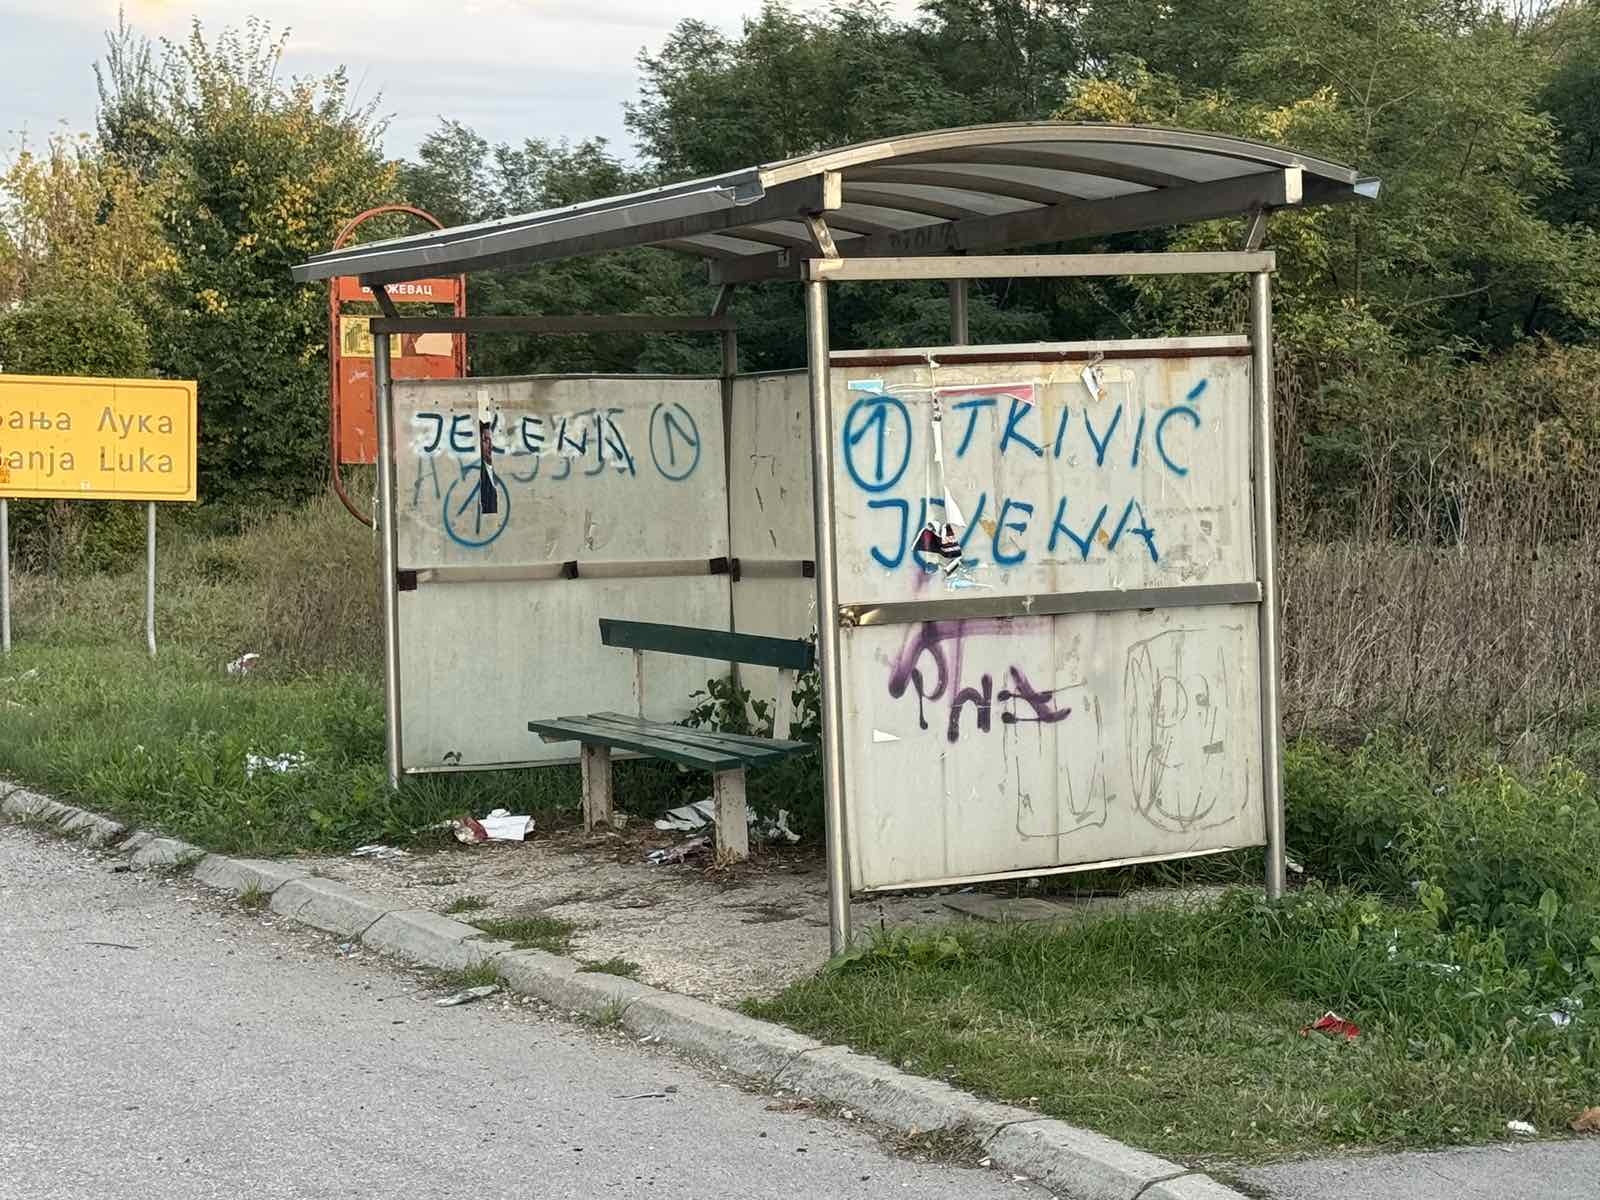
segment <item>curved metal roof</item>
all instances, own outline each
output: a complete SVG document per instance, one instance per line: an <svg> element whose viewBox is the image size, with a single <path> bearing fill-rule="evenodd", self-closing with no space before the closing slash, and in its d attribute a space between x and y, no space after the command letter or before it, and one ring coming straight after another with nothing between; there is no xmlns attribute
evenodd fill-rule
<svg viewBox="0 0 1600 1200"><path fill-rule="evenodd" d="M991 251L1288 207L1376 197L1379 182L1342 165L1268 144L1214 134L1145 126L1035 122L961 128L881 139L631 194L348 248L315 256L292 272L301 281L353 274L372 284L553 260L639 245L663 247L711 260L713 278L727 283L799 275L799 259L821 254L806 216L821 215L841 255L907 255Z"/></svg>

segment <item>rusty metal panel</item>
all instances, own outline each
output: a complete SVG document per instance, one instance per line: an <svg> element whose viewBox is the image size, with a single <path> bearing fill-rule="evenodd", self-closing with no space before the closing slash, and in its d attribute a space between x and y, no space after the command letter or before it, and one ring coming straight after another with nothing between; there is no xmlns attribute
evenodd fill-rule
<svg viewBox="0 0 1600 1200"><path fill-rule="evenodd" d="M645 655L640 673L632 653L600 646L599 617L652 620L725 629L730 605L727 574L712 574L712 560L728 556L720 392L717 380L649 377L539 377L495 380L395 381L399 568L421 573L417 590L400 593L401 689L405 769L434 770L573 760L576 744L544 744L525 730L528 719L610 710L676 720L688 711L690 694L728 665L665 655ZM697 574L619 578L584 578L585 564L688 564ZM486 489L480 423L489 424L490 474ZM517 578L519 568L560 567L551 578ZM433 568L480 568L452 577L426 575Z"/></svg>
<svg viewBox="0 0 1600 1200"><path fill-rule="evenodd" d="M1185 339L1183 350L1141 342L1148 355L1064 358L1065 345L1010 361L942 365L936 349L916 363L835 365L836 504L840 606L912 605L920 619L844 628L845 770L852 888L862 890L1052 871L1116 861L1165 858L1262 843L1265 833L1262 797L1258 604L1189 602L1195 595L1235 601L1257 581L1251 505L1249 360L1238 354L1243 338ZM1028 597L1150 590L1151 607L1034 615ZM994 600L1025 615L962 618L980 600Z"/></svg>

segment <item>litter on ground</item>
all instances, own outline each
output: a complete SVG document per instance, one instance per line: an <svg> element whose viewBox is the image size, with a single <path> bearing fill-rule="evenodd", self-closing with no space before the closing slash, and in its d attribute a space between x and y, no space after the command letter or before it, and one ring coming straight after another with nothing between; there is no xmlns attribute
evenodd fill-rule
<svg viewBox="0 0 1600 1200"><path fill-rule="evenodd" d="M708 836L701 835L683 842L676 846L662 848L650 852L646 857L646 861L652 865L661 865L681 862L709 848L710 840Z"/></svg>
<svg viewBox="0 0 1600 1200"><path fill-rule="evenodd" d="M710 797L691 804L672 809L654 821L655 828L664 831L697 831L715 825L715 803ZM783 840L793 845L801 839L789 826L789 811L781 808L773 818L763 820L753 811L747 811L748 825L767 841Z"/></svg>
<svg viewBox="0 0 1600 1200"><path fill-rule="evenodd" d="M466 844L477 844L488 841L523 841L534 826L534 819L527 814L511 815L504 809L496 809L480 820L469 815L446 823L452 830L457 841Z"/></svg>
<svg viewBox="0 0 1600 1200"><path fill-rule="evenodd" d="M1347 1041L1354 1041L1359 1037L1361 1030L1355 1023L1342 1018L1330 1011L1316 1021L1300 1030L1301 1036L1307 1036L1313 1031L1323 1033L1331 1037L1342 1037Z"/></svg>
<svg viewBox="0 0 1600 1200"><path fill-rule="evenodd" d="M497 994L499 986L491 984L470 988L441 999L435 1002L436 1006L443 1007L451 1007L458 1006Z"/></svg>
<svg viewBox="0 0 1600 1200"><path fill-rule="evenodd" d="M367 844L356 848L351 853L351 857L361 857L384 860L409 857L409 852L401 848L378 844Z"/></svg>
<svg viewBox="0 0 1600 1200"><path fill-rule="evenodd" d="M269 772L282 774L297 771L308 765L307 756L301 752L291 752L273 756L250 753L246 755L245 764L246 778L254 778L258 773Z"/></svg>

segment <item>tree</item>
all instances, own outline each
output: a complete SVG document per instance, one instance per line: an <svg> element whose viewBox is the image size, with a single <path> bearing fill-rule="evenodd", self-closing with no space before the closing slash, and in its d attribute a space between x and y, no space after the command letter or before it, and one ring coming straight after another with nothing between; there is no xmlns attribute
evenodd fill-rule
<svg viewBox="0 0 1600 1200"><path fill-rule="evenodd" d="M1591 326L1600 315L1593 234L1554 225L1539 212L1540 200L1563 184L1556 129L1537 101L1549 65L1533 39L1493 4L1470 0L1251 0L1235 5L1130 3L1119 10L1123 25L1101 35L1096 54L1109 65L1101 77L1082 82L1063 117L1143 121L1243 134L1350 163L1384 179L1380 204L1336 207L1274 217L1273 239L1286 249L1280 314L1289 332L1326 348L1361 352L1392 337L1413 350L1459 340L1494 348L1563 320ZM1144 299L1187 325L1206 292L1192 282L1153 282L1139 288ZM1224 244L1238 232L1212 224L1185 231L1171 244L1185 248ZM1133 42L1153 48L1162 72L1118 53Z"/></svg>
<svg viewBox="0 0 1600 1200"><path fill-rule="evenodd" d="M574 204L650 186L654 178L628 166L612 155L604 139L589 139L575 145L529 138L519 145L490 143L462 123L444 119L419 148L416 161L402 165L399 188L407 200L450 223L474 222ZM707 310L713 296L699 263L681 255L645 248L472 275L468 300L474 315L514 315L635 312L673 314ZM716 348L703 338L614 334L601 336L499 336L474 338L468 343L473 374L517 374L570 370L611 372L716 370Z"/></svg>
<svg viewBox="0 0 1600 1200"><path fill-rule="evenodd" d="M282 79L279 70L286 38L254 19L209 41L197 21L182 42L162 41L158 50L124 32L112 40L100 76L102 138L126 170L149 176L164 198L161 227L177 264L162 288L152 325L152 360L164 374L201 380L200 476L206 497L235 502L278 502L311 493L320 483L327 452L325 287L293 284L289 268L331 245L341 225L360 210L393 197L396 170L380 155L382 124L373 105L352 107L343 69L318 79Z"/></svg>

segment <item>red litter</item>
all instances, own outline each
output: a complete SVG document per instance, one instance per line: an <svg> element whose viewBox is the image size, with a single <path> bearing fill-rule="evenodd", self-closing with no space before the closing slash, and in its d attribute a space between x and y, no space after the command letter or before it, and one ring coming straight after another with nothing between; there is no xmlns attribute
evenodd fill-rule
<svg viewBox="0 0 1600 1200"><path fill-rule="evenodd" d="M1330 1011L1316 1021L1300 1030L1301 1036L1307 1036L1314 1031L1331 1036L1341 1036L1347 1041L1354 1041L1360 1034L1361 1030L1355 1023L1342 1018Z"/></svg>

